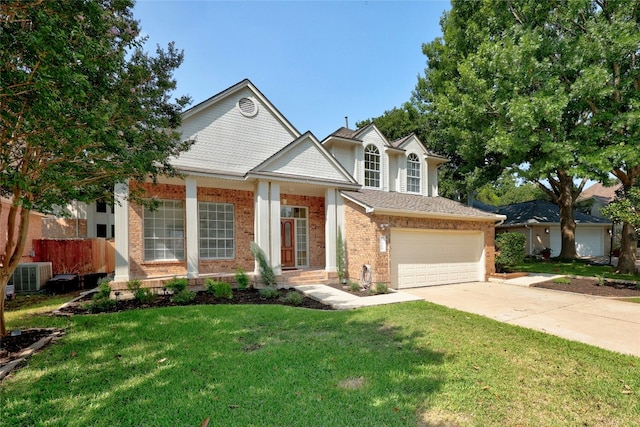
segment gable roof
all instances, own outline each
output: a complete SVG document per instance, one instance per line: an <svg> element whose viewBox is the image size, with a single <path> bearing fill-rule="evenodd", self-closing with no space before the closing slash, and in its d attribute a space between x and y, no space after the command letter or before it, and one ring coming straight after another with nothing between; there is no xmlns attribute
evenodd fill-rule
<svg viewBox="0 0 640 427"><path fill-rule="evenodd" d="M294 134L299 137L300 133L286 118L259 90L250 80L245 78L245 79L184 111L181 115L183 120L192 116L203 110L207 109L221 100L230 96L246 88L252 91L255 96L272 111L273 114Z"/></svg>
<svg viewBox="0 0 640 427"><path fill-rule="evenodd" d="M559 207L555 204L546 201L538 200L525 202L504 206L498 208L497 213L507 216L507 218L501 226L527 225L536 224L560 224L560 214ZM574 209L574 219L577 224L611 224L610 220L589 215L580 212Z"/></svg>
<svg viewBox="0 0 640 427"><path fill-rule="evenodd" d="M602 205L606 205L613 201L616 195L616 191L621 187L621 183L616 184L612 186L605 186L601 183L598 182L584 190L577 199L577 201L583 201L592 198L597 199Z"/></svg>
<svg viewBox="0 0 640 427"><path fill-rule="evenodd" d="M307 132L250 171L246 176L263 176L294 181L338 184L344 188L360 188L359 184L333 156L328 153L311 132Z"/></svg>
<svg viewBox="0 0 640 427"><path fill-rule="evenodd" d="M367 213L374 213L390 215L397 215L470 220L499 221L505 218L504 216L485 212L442 197L429 197L417 195L368 189L361 189L357 191L341 191L343 197L364 208Z"/></svg>
<svg viewBox="0 0 640 427"><path fill-rule="evenodd" d="M427 148L420 140L414 132L410 134L391 142L392 146L399 149L402 149L412 141L412 140L419 144L427 158L428 159L438 160L440 163L444 163L449 162L449 159L445 157L435 153Z"/></svg>

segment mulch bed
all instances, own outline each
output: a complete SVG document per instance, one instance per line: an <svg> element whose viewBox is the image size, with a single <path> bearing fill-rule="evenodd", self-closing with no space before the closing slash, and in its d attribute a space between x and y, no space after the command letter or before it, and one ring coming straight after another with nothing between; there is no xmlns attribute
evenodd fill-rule
<svg viewBox="0 0 640 427"><path fill-rule="evenodd" d="M280 296L275 298L266 299L259 294L259 290L252 288L244 290L234 290L232 299L217 298L206 292L202 291L196 292L196 296L194 300L185 304L178 304L170 301L171 295L158 295L154 302L147 304L142 304L132 299L122 299L118 300L116 306L109 312L117 312L135 309L153 308L186 305L214 305L218 304L231 305L235 305L256 304L260 305L269 304L286 305L311 309L328 310L332 310L331 307L313 299L302 295L302 302L299 304L290 304L283 300L288 292L299 292L293 289L279 289ZM92 294L87 294L85 298L64 307L57 311L61 314L67 314L71 315L84 314L90 314L89 310L85 307L87 303L91 301Z"/></svg>
<svg viewBox="0 0 640 427"><path fill-rule="evenodd" d="M598 281L590 278L571 278L571 283L567 284L557 283L550 281L535 284L531 287L536 287L585 294L606 297L618 298L635 297L640 297L640 291L635 283L620 282L612 281L606 281L603 285L599 285Z"/></svg>

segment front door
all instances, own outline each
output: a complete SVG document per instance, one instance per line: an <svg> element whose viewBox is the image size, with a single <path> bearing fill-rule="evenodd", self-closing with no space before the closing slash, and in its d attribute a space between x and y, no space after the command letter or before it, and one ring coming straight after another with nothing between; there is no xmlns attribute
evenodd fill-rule
<svg viewBox="0 0 640 427"><path fill-rule="evenodd" d="M283 268L291 268L295 267L294 248L295 244L294 240L294 219L281 219L281 260Z"/></svg>

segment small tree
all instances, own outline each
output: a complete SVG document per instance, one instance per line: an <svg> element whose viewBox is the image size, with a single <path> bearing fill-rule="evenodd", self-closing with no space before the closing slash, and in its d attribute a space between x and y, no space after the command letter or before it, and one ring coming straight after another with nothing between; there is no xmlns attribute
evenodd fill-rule
<svg viewBox="0 0 640 427"><path fill-rule="evenodd" d="M7 335L4 314L4 297L8 281L20 261L28 234L30 210L48 213L75 200L90 202L100 199L113 203L113 187L116 182L141 181L174 172L168 160L190 147L191 142L182 141L176 129L180 124L180 112L189 102L188 96L171 101L170 94L177 87L172 73L183 61L183 54L170 44L167 50L157 49L155 57L144 51L145 38L141 37L138 23L132 16L133 1L12 0L0 2L0 196L12 200L3 228L7 234L6 246L0 249L0 324L0 336Z"/></svg>
<svg viewBox="0 0 640 427"><path fill-rule="evenodd" d="M506 272L511 267L522 262L524 260L525 252L524 253L526 238L524 235L519 233L506 233L497 234L495 244L497 253L495 261L496 267L499 272Z"/></svg>
<svg viewBox="0 0 640 427"><path fill-rule="evenodd" d="M267 260L266 255L262 249L254 242L251 242L250 249L252 254L258 263L261 275L262 282L268 287L277 287L277 282L275 274L272 267L269 264Z"/></svg>
<svg viewBox="0 0 640 427"><path fill-rule="evenodd" d="M624 188L624 186L617 191L615 200L605 207L600 210L602 214L612 219L613 222L623 223L621 239L621 244L620 259L618 263L618 271L622 273L635 273L636 250L638 237L640 230L640 187L636 187ZM621 263L623 263L628 266L621 269Z"/></svg>

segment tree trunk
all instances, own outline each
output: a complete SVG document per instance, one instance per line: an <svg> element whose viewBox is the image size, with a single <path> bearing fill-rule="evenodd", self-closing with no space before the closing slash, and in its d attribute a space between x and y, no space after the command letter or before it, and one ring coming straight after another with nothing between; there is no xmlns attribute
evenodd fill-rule
<svg viewBox="0 0 640 427"><path fill-rule="evenodd" d="M617 272L623 274L635 274L636 270L636 266L635 265L637 257L636 258L637 238L636 233L631 225L627 223L623 223L621 238L620 256L618 261Z"/></svg>
<svg viewBox="0 0 640 427"><path fill-rule="evenodd" d="M575 239L576 224L574 218L574 186L572 177L558 170L559 185L558 190L557 204L559 207L561 235L561 253L557 256L562 259L573 259L577 258Z"/></svg>
<svg viewBox="0 0 640 427"><path fill-rule="evenodd" d="M3 274L0 277L0 314L1 312L0 319L0 337L3 337L7 335L7 331L5 318L4 314L5 304L5 297L7 285L10 277Z"/></svg>
<svg viewBox="0 0 640 427"><path fill-rule="evenodd" d="M0 337L6 336L7 332L6 328L4 299L8 282L19 263L26 244L28 232L30 211L12 204L7 217L7 239L4 250L4 257L0 257ZM17 190L17 198L14 194L14 199L18 199L21 194Z"/></svg>

